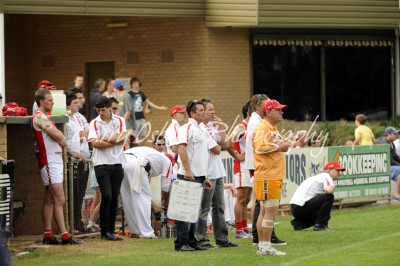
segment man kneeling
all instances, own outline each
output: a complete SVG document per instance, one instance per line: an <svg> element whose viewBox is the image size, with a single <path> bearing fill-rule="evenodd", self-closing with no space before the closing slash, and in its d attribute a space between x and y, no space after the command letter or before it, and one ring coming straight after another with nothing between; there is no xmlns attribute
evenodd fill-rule
<svg viewBox="0 0 400 266"><path fill-rule="evenodd" d="M313 231L319 231L328 230L328 222L330 218L330 214L334 199L334 195L333 195L335 188L333 181L338 179L341 171L346 171L337 161L332 161L325 165L324 169L326 172L310 177L303 181L294 194L290 202L291 206L291 212L294 218L291 222L295 230L302 230L314 226Z"/></svg>

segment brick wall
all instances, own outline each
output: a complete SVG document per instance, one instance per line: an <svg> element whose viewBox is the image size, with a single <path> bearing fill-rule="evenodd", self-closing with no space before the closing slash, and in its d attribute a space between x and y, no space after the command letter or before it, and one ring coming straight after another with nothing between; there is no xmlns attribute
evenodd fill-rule
<svg viewBox="0 0 400 266"><path fill-rule="evenodd" d="M115 62L115 77L127 77L138 76L143 84L142 89L150 100L158 105L164 105L170 108L177 104L186 104L191 99L206 97L214 99L217 113L227 124L231 124L240 112L242 106L250 96L249 50L248 29L236 29L230 30L213 28L207 29L202 18L101 17L81 16L5 15L5 20L6 90L7 101L16 101L31 112L33 97L37 84L40 80L47 79L57 85L59 89L67 90L72 84L75 73L85 73L85 63L102 62ZM18 234L42 233L42 225L40 213L43 189L38 172L37 164L33 154L32 134L28 126L13 125L8 131L8 157L16 160L16 198L23 198L27 204L26 215L19 218L16 227ZM145 117L152 123L152 130L161 130L166 122L170 122L169 111L154 110ZM161 62L161 50L173 50L175 61L168 63ZM127 51L137 51L139 55L139 64L127 64ZM42 68L42 56L54 56L54 68ZM129 26L122 28L107 28L106 23L117 21L129 21Z"/></svg>

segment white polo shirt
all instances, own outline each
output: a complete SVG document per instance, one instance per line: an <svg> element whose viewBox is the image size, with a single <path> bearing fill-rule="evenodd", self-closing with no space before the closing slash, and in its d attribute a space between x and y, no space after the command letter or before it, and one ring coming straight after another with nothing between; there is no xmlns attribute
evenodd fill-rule
<svg viewBox="0 0 400 266"><path fill-rule="evenodd" d="M209 147L216 146L217 144L209 135L205 133L195 119L189 118L188 123L182 126L179 131L178 136L178 144L186 144L187 146L188 161L190 165L192 172L194 176L208 176L209 151ZM180 157L178 160L180 167L177 174L185 175L185 171Z"/></svg>
<svg viewBox="0 0 400 266"><path fill-rule="evenodd" d="M126 154L132 154L146 163L150 163L151 167L149 177L154 177L160 175L165 178L168 178L172 173L172 163L170 159L162 153L161 153L156 150L152 148L146 147L137 147L126 150L124 153ZM126 156L132 156L128 155Z"/></svg>
<svg viewBox="0 0 400 266"><path fill-rule="evenodd" d="M255 128L260 122L262 118L255 112L253 112L249 120L246 132L246 141L245 162L245 169L251 170L255 170L254 161L254 153L252 141L252 135Z"/></svg>
<svg viewBox="0 0 400 266"><path fill-rule="evenodd" d="M165 141L167 149L167 153L172 155L175 156L175 155L174 151L173 153L170 147L176 145L178 145L178 134L181 126L179 124L175 119L172 119L171 123L167 129L165 133Z"/></svg>
<svg viewBox="0 0 400 266"><path fill-rule="evenodd" d="M314 176L310 177L303 181L297 189L289 203L291 204L295 204L299 206L304 206L305 203L314 197L319 194L326 194L325 188L329 185L334 186L333 180L329 174L325 172Z"/></svg>
<svg viewBox="0 0 400 266"><path fill-rule="evenodd" d="M124 118L111 114L111 120L108 124L105 122L98 116L90 122L88 139L91 141L101 140L102 138L106 139L111 136L118 135L123 132L126 132L126 127ZM99 165L110 165L126 163L126 160L123 149L125 147L121 144L109 148L101 149L93 148L93 152L92 159L94 166Z"/></svg>
<svg viewBox="0 0 400 266"><path fill-rule="evenodd" d="M209 141L208 144L211 145L208 150L209 154L208 175L209 179L217 179L226 176L226 174L224 166L222 160L220 156L213 153L209 150L216 146L213 142ZM206 125L203 123L201 123L201 126L204 132L210 136L217 144L221 141L221 135L213 126L212 122L210 122Z"/></svg>
<svg viewBox="0 0 400 266"><path fill-rule="evenodd" d="M74 117L78 122L81 128L81 131L83 131L89 128L89 124L86 119L81 113L78 112L74 114ZM84 156L89 157L90 157L90 152L89 148L88 141L85 141L81 143L80 147L80 151Z"/></svg>
<svg viewBox="0 0 400 266"><path fill-rule="evenodd" d="M70 152L75 152L80 153L80 136L79 132L82 130L79 124L74 115L73 117L68 116L69 120L67 123L67 130L66 134L67 144L67 151Z"/></svg>

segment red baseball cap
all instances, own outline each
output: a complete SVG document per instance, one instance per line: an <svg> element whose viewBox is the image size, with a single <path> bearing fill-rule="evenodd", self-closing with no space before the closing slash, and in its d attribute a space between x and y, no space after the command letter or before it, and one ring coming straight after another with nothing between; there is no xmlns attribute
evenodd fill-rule
<svg viewBox="0 0 400 266"><path fill-rule="evenodd" d="M333 161L329 162L325 165L324 170L336 169L340 171L345 171L346 169L341 166L337 161Z"/></svg>
<svg viewBox="0 0 400 266"><path fill-rule="evenodd" d="M286 109L289 107L286 105L280 104L277 100L271 99L267 101L266 101L263 108L263 112L265 113L273 109Z"/></svg>
<svg viewBox="0 0 400 266"><path fill-rule="evenodd" d="M49 81L47 80L43 80L41 81L40 81L38 85L38 89L43 89L56 90L56 86Z"/></svg>
<svg viewBox="0 0 400 266"><path fill-rule="evenodd" d="M182 113L186 112L186 107L183 105L177 105L173 107L172 108L170 112L171 118L174 114L178 113Z"/></svg>

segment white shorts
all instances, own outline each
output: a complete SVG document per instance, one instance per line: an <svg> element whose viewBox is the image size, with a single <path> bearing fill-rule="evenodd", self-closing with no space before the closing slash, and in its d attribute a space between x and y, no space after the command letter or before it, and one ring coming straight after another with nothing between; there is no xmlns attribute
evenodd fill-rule
<svg viewBox="0 0 400 266"><path fill-rule="evenodd" d="M61 183L63 182L63 163L51 163L51 164L44 166L40 171L42 179L44 186Z"/></svg>
<svg viewBox="0 0 400 266"><path fill-rule="evenodd" d="M253 178L251 176L249 171L247 170L245 170L235 174L234 175L235 188L245 187L249 187L252 188L253 186L253 181L252 183Z"/></svg>

